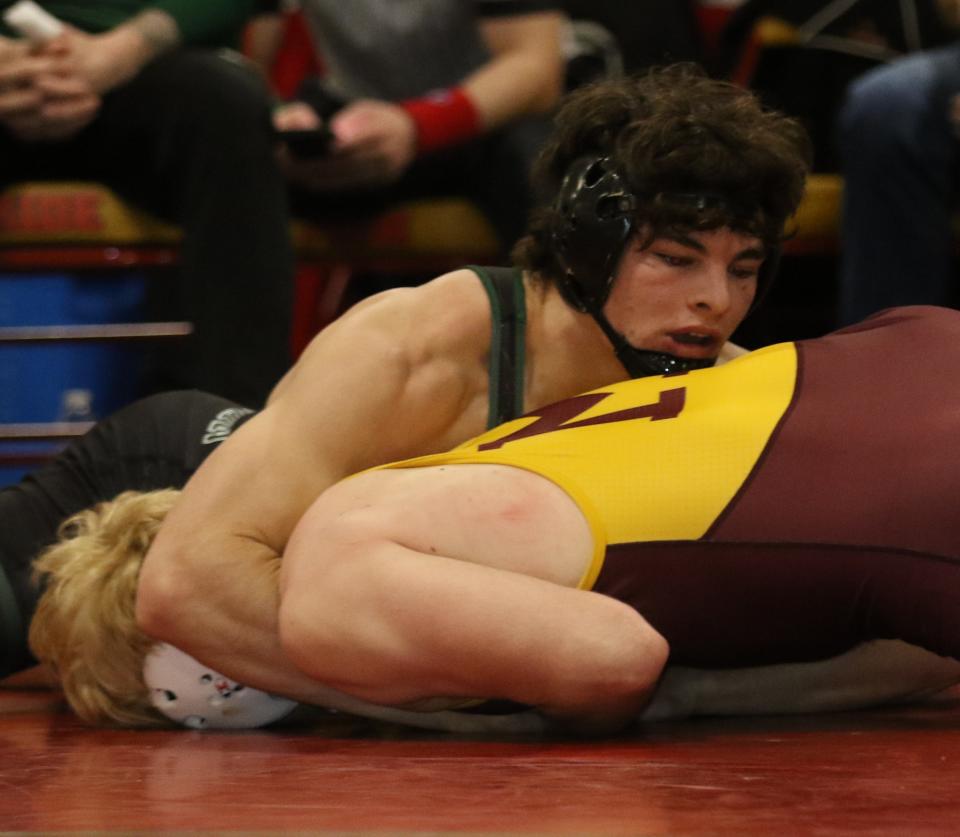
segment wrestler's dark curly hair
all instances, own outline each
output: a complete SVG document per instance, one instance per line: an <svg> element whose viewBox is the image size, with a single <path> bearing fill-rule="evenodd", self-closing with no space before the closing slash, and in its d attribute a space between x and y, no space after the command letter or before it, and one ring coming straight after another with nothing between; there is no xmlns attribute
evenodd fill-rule
<svg viewBox="0 0 960 837"><path fill-rule="evenodd" d="M587 155L608 157L638 199L635 229L645 229L651 238L670 231L710 230L725 226L759 237L768 248L780 244L788 218L797 210L810 167L811 145L805 129L795 120L762 107L755 95L742 87L710 78L697 65L679 64L650 70L639 76L605 80L580 88L568 96L555 116L555 126L534 167L534 183L542 205L533 215L527 233L513 250L514 263L545 280L556 280L562 273L552 235L561 219L553 204L564 175L574 161ZM726 197L724 206L699 211L692 205L662 199L676 193L712 193Z"/></svg>

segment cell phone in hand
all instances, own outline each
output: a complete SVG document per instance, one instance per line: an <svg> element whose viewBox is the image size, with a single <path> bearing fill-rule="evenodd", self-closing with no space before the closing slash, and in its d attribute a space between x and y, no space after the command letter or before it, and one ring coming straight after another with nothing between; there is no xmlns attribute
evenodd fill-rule
<svg viewBox="0 0 960 837"><path fill-rule="evenodd" d="M329 151L335 136L326 125L315 129L287 130L278 131L277 135L295 158L308 159L325 156Z"/></svg>
<svg viewBox="0 0 960 837"><path fill-rule="evenodd" d="M3 12L3 19L8 27L19 35L35 43L43 43L56 37L62 33L65 27L62 22L31 0L19 0Z"/></svg>

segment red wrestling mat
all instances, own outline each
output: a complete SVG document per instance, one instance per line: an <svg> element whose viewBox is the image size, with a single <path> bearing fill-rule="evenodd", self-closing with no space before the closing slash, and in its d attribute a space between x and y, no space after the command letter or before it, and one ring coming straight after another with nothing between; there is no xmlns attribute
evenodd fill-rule
<svg viewBox="0 0 960 837"><path fill-rule="evenodd" d="M960 783L960 705L934 707L813 717L666 723L607 743L519 740L464 740L337 719L312 727L233 734L89 730L48 706L50 699L0 695L0 832L80 831L153 834L207 830L219 833L403 834L750 835L946 835L960 832L956 790Z"/></svg>

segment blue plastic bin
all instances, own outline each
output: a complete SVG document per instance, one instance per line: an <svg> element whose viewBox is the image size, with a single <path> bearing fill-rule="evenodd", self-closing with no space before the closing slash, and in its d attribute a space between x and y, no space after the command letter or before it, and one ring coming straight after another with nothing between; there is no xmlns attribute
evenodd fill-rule
<svg viewBox="0 0 960 837"><path fill-rule="evenodd" d="M101 418L136 398L143 352L133 343L84 342L0 344L0 423L28 423ZM0 326L87 325L143 321L146 279L141 273L78 276L56 274L0 275ZM20 478L24 468L0 466L0 486Z"/></svg>

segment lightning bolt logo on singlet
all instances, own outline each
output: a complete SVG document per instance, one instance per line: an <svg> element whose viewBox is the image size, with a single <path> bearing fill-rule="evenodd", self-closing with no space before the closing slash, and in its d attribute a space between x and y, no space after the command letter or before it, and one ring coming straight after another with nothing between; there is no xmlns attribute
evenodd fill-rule
<svg viewBox="0 0 960 837"><path fill-rule="evenodd" d="M630 380L559 402L495 428L447 453L428 456L385 466L401 468L464 464L496 464L521 468L546 476L573 497L606 544L664 540L700 539L748 478L792 400L796 383L797 361L795 345L788 343L761 349L718 368L689 372L679 379L649 378Z"/></svg>
<svg viewBox="0 0 960 837"><path fill-rule="evenodd" d="M569 420L585 413L610 396L607 392L594 393L575 397L548 407L536 415L537 420L507 436L477 446L478 451L495 450L513 441L555 431L646 418L656 421L676 418L684 408L686 391L685 386L661 391L656 402L650 403L595 416L577 421Z"/></svg>

